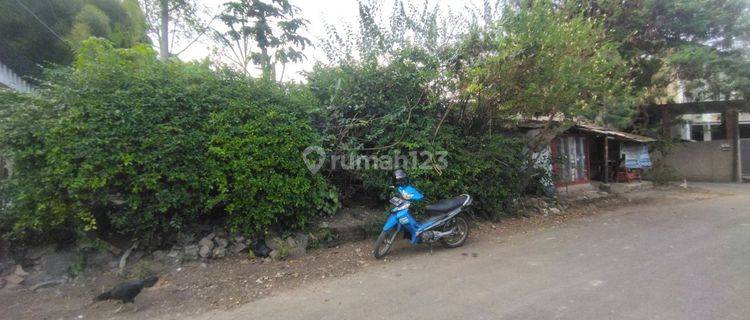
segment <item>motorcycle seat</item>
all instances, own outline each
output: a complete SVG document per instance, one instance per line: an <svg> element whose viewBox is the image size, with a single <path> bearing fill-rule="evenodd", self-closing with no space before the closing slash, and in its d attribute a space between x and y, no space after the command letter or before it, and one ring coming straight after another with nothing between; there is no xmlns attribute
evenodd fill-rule
<svg viewBox="0 0 750 320"><path fill-rule="evenodd" d="M448 212L460 207L468 201L469 195L463 195L449 199L444 199L432 204L425 207L426 211L431 214L440 214Z"/></svg>

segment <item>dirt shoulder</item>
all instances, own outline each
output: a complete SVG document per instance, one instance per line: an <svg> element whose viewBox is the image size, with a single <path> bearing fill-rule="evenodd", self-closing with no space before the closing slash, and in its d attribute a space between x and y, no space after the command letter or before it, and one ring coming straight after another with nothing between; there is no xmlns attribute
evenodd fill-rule
<svg viewBox="0 0 750 320"><path fill-rule="evenodd" d="M0 308L7 319L142 319L165 318L176 319L215 310L225 310L284 291L353 273L385 263L389 260L409 259L410 254L394 254L384 261L375 261L371 256L371 241L360 241L329 248L310 251L307 255L295 260L263 262L259 259L236 257L206 262L192 262L171 269L160 275L161 279L157 285L144 291L136 300L140 310L136 312L113 313L120 305L112 302L103 302L89 306L92 297L122 280L111 271L95 276L82 277L74 281L57 286L36 291L21 289L0 291ZM670 188L638 192L621 197L578 204L571 207L562 214L508 219L498 222L477 222L472 227L472 242L497 241L498 237L506 236L561 224L583 217L605 213L617 208L655 203L697 201L724 195L701 188L678 189ZM427 246L412 248L404 240L394 250L413 250L414 254L429 253ZM437 246L432 250L445 250Z"/></svg>

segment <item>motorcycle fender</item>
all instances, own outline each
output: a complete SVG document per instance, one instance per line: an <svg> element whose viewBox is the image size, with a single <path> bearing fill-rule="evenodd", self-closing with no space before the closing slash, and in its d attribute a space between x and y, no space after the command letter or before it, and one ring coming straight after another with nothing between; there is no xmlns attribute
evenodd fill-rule
<svg viewBox="0 0 750 320"><path fill-rule="evenodd" d="M384 225L383 230L383 231L387 231L394 227L395 226L399 226L398 221L398 219L395 214L391 214L387 219Z"/></svg>

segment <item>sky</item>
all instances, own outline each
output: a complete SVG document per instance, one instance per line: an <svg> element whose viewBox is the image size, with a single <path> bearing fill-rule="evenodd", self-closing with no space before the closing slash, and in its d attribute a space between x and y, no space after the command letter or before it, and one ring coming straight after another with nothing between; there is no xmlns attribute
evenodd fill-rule
<svg viewBox="0 0 750 320"><path fill-rule="evenodd" d="M358 0L289 0L292 4L300 8L300 16L310 21L305 34L313 43L313 48L307 48L304 52L307 58L304 62L287 65L286 73L286 79L299 80L304 78L299 72L311 70L316 61L325 61L325 56L321 49L315 47L319 39L326 36L325 25L332 25L340 28L346 25L352 25L357 22L358 10ZM474 6L481 5L482 0L428 0L428 4L438 4L442 10L450 10L458 12L468 6ZM209 41L201 41L192 46L180 55L180 59L187 60L202 59L210 54ZM197 0L213 12L219 12L223 0ZM390 12L394 0L381 0L384 15ZM405 4L410 4L421 7L425 0L404 0ZM219 27L221 22L215 21L214 26Z"/></svg>

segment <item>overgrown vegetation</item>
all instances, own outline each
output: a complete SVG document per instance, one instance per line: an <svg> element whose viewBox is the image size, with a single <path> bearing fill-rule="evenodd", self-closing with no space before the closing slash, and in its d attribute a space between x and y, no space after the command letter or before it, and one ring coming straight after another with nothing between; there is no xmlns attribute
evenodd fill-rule
<svg viewBox="0 0 750 320"><path fill-rule="evenodd" d="M680 7L653 0L620 7L620 1L579 2L575 1L497 3L459 15L441 11L438 6L410 7L397 0L387 19L376 2L360 2L358 25L328 28L329 35L319 42L329 60L316 63L303 84L276 83L275 65L303 59L301 50L310 42L299 34L307 23L300 12L283 0L268 8L262 1L231 1L220 19L230 28L214 34L238 45L232 71L219 62L187 63L167 58L171 51L163 42L160 61L153 50L144 45L115 49L126 44L99 39L84 40L72 65L47 69L40 90L30 95L0 92L0 153L11 157L15 164L14 176L0 184L0 222L5 233L15 239L51 239L62 235L88 238L127 235L151 241L200 219L223 218L236 231L254 237L272 228L301 229L316 215L329 214L360 195L387 197L392 168L356 170L327 165L316 175L307 170L301 152L309 146L321 146L329 156L390 158L417 153L419 166L408 167L410 176L431 201L467 192L476 198L472 213L486 218L511 214L513 201L526 191L541 189L538 179L550 179L534 165L534 157L566 123L583 120L616 127L629 127L638 106L654 100L675 77L689 79L692 86L704 83L712 94L726 98L741 96L749 78L747 55L735 43L747 35L747 5L732 0L718 6L701 0L683 0ZM531 119L544 122L536 137L510 134L519 123ZM155 18L157 2L145 0L147 17ZM269 30L265 16L273 15L282 30ZM706 5L716 15L693 15L701 10L696 4ZM264 43L265 52L252 52L252 42ZM176 1L188 7L174 7L194 14L193 3ZM259 80L248 75L253 66L263 71ZM701 19L685 24L678 23L687 14ZM151 33L167 30L151 21ZM269 12L251 16L258 5ZM445 159L425 156L424 152L446 155ZM248 26L266 30L255 34ZM208 28L192 28L202 35Z"/></svg>
<svg viewBox="0 0 750 320"><path fill-rule="evenodd" d="M670 153L675 146L675 141L666 139L664 139L652 144L650 153L654 155L655 160L652 168L644 173L644 178L650 180L656 185L664 186L680 179L679 175L675 169L666 164L665 159Z"/></svg>
<svg viewBox="0 0 750 320"><path fill-rule="evenodd" d="M308 173L299 154L308 145L320 139L304 116L304 100L291 97L283 88L227 72L216 72L201 64L157 61L154 50L144 46L116 50L105 40L91 39L85 42L73 66L52 71L47 76L47 84L37 95L21 96L4 91L0 127L2 152L15 160L15 174L2 184L4 196L9 197L11 205L2 208L2 220L15 238L42 235L51 236L73 231L81 235L109 236L108 232L129 234L148 239L210 215L226 214L231 225L238 231L256 233L275 223L283 227L301 227L312 216L336 210L337 196L321 177Z"/></svg>
<svg viewBox="0 0 750 320"><path fill-rule="evenodd" d="M576 15L582 14L602 22L608 31L607 37L618 45L618 50L631 66L631 77L634 87L647 89L644 94L651 100L667 97L670 89L669 85L677 81L682 81L689 99L702 100L708 99L725 100L747 97L750 78L750 61L748 57L747 42L750 36L750 7L746 0L677 0L633 1L626 3L610 0L591 1L563 1L560 9Z"/></svg>
<svg viewBox="0 0 750 320"><path fill-rule="evenodd" d="M38 76L37 64L68 64L73 61L75 50L79 48L81 42L91 36L109 39L116 47L129 47L139 43L148 43L144 14L136 0L27 0L23 1L0 1L0 53L3 57L3 63L12 67L16 72Z"/></svg>

